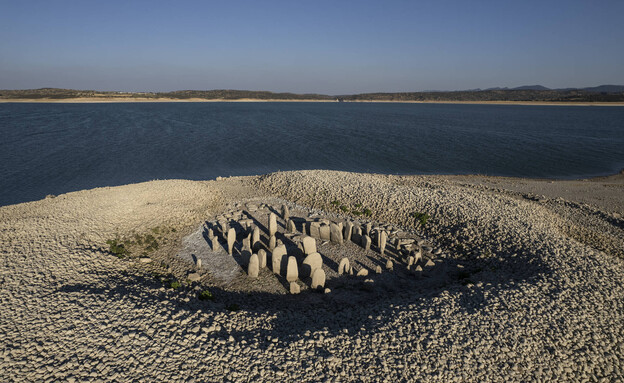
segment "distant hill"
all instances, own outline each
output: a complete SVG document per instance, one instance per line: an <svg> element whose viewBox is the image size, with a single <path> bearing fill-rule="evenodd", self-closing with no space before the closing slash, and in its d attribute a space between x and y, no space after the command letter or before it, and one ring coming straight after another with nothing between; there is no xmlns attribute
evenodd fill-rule
<svg viewBox="0 0 624 383"><path fill-rule="evenodd" d="M553 102L624 102L624 86L616 85L608 85L579 89L574 88L562 89L549 89L540 85L531 85L512 88L491 88L483 90L475 89L459 91L387 92L340 95L279 93L264 91L234 90L186 90L167 92L122 92L49 88L22 90L0 90L0 99L48 99L57 100L77 98L92 98L116 100L133 99L167 99L176 100L193 99L216 100L239 100L243 99L262 100L314 100L331 101L335 100L346 101L407 101L440 102L465 101L471 102L490 101L526 101Z"/></svg>

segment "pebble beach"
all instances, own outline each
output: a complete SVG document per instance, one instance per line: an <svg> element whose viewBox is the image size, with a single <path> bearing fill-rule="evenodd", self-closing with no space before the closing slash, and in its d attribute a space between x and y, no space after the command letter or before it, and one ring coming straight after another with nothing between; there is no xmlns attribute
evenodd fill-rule
<svg viewBox="0 0 624 383"><path fill-rule="evenodd" d="M259 381L466 382L615 382L624 378L624 175L571 181L474 176L400 176L314 170L273 173L261 176L220 178L212 181L165 180L73 192L33 202L0 207L0 381L75 382L124 381L243 382ZM267 271L257 280L249 280L243 267L229 283L218 282L218 270L202 269L180 254L193 253L192 240L202 225L238 205L264 202L291 204L305 214L359 222L367 220L413 232L439 251L449 272L441 280L408 278L388 279L391 270L365 278L327 274L350 281L327 293L304 290L294 296ZM126 241L130 254L116 257L110 244L113 239ZM368 218L352 215L360 205L371 210ZM429 215L425 225L414 219L415 212ZM211 291L211 299L198 299L201 291ZM200 275L194 282L187 279L191 273ZM144 246L147 237L158 245ZM171 280L181 281L174 289Z"/></svg>

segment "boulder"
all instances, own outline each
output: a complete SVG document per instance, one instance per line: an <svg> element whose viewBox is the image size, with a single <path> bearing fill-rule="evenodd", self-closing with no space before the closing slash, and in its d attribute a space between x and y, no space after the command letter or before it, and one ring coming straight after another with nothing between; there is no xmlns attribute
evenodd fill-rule
<svg viewBox="0 0 624 383"><path fill-rule="evenodd" d="M259 249L257 255L259 262L259 269L265 268L267 263L267 255L265 250L263 249Z"/></svg>
<svg viewBox="0 0 624 383"><path fill-rule="evenodd" d="M323 289L326 281L326 276L325 271L321 268L319 268L313 271L312 277L311 288L314 289Z"/></svg>
<svg viewBox="0 0 624 383"><path fill-rule="evenodd" d="M312 253L305 257L302 264L301 270L301 274L304 278L312 275L316 269L321 268L323 264L322 256L318 253Z"/></svg>
<svg viewBox="0 0 624 383"><path fill-rule="evenodd" d="M302 241L304 253L308 255L317 252L316 244L316 240L314 238L305 236Z"/></svg>
<svg viewBox="0 0 624 383"><path fill-rule="evenodd" d="M272 271L276 274L280 275L281 274L282 258L287 254L286 247L284 246L279 246L274 249L272 253Z"/></svg>
<svg viewBox="0 0 624 383"><path fill-rule="evenodd" d="M200 280L201 278L200 274L198 273L191 273L187 275L187 279L192 282L196 282Z"/></svg>
<svg viewBox="0 0 624 383"><path fill-rule="evenodd" d="M289 256L288 259L286 275L286 280L289 282L293 282L297 280L298 278L298 267L296 258L293 256Z"/></svg>
<svg viewBox="0 0 624 383"><path fill-rule="evenodd" d="M269 232L269 236L273 236L276 234L277 230L277 218L275 214L271 212L269 215L269 221L268 226Z"/></svg>
<svg viewBox="0 0 624 383"><path fill-rule="evenodd" d="M381 266L377 265L375 269L375 271L377 274L381 274L382 273L382 269Z"/></svg>
<svg viewBox="0 0 624 383"><path fill-rule="evenodd" d="M350 269L350 262L348 258L345 257L341 259L341 260L338 267L338 274L340 275L349 273Z"/></svg>
<svg viewBox="0 0 624 383"><path fill-rule="evenodd" d="M230 228L227 233L228 253L228 254L232 255L233 254L233 250L234 244L236 240L236 233L234 229L235 228Z"/></svg>
<svg viewBox="0 0 624 383"><path fill-rule="evenodd" d="M362 246L365 250L369 250L371 245L371 238L367 235L363 235L362 238L361 244Z"/></svg>
<svg viewBox="0 0 624 383"><path fill-rule="evenodd" d="M357 273L357 276L368 276L368 270L365 268L360 269Z"/></svg>
<svg viewBox="0 0 624 383"><path fill-rule="evenodd" d="M252 254L249 260L248 271L248 273L249 277L253 278L257 278L259 274L259 260L258 255L254 253L255 254Z"/></svg>
<svg viewBox="0 0 624 383"><path fill-rule="evenodd" d="M339 244L343 244L343 240L342 231L339 225L335 224L336 223L331 223L330 226L330 236L331 242Z"/></svg>

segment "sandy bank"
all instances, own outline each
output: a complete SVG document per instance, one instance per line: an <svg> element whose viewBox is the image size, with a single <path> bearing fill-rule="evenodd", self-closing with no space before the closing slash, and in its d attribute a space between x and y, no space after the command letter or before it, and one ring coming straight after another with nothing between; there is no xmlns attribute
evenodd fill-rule
<svg viewBox="0 0 624 383"><path fill-rule="evenodd" d="M202 182L171 180L81 191L29 203L0 207L0 376L0 380L103 380L290 381L354 380L437 381L616 381L624 379L624 260L624 198L622 176L584 181L557 181L471 176L395 176L323 171L300 171ZM402 227L416 227L442 246L449 265L463 265L456 279L442 286L420 287L418 281L392 286L379 285L371 274L373 289L354 289L358 301L334 300L332 293L292 296L282 292L260 294L217 287L211 280L210 270L203 270L201 283L187 284L186 277L196 267L175 257L185 239L207 221L243 203L270 199L290 202L315 212L360 222L365 219L341 212L334 200L352 211L360 204L372 210L372 220ZM153 262L144 264L134 257L119 259L108 252L107 239L154 236L161 246L148 254ZM409 214L426 211L431 218L423 229ZM159 274L179 280L183 286L175 291L162 283ZM196 293L209 288L215 295L214 301L199 301Z"/></svg>
<svg viewBox="0 0 624 383"><path fill-rule="evenodd" d="M219 102L337 102L334 100L293 100L269 99L265 100L253 99L239 99L235 100L191 98L187 99L151 98L102 98L94 97L92 98L49 99L0 99L0 103L133 103L137 102L141 103L148 102ZM345 101L349 103L397 103L420 104L471 104L494 105L555 106L624 106L624 102L597 102L593 103L585 102L562 102L518 101L385 101L379 100L375 101L360 100L356 101Z"/></svg>

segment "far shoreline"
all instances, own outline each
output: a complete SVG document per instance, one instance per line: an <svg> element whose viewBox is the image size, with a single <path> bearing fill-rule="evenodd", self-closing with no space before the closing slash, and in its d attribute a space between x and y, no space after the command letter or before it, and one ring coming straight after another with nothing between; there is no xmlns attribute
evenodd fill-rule
<svg viewBox="0 0 624 383"><path fill-rule="evenodd" d="M478 105L513 105L536 106L613 106L620 107L624 106L624 102L559 102L537 101L439 101L435 100L419 101L371 100L356 100L339 102L335 100L299 99L295 100L273 99L207 99L195 98L183 99L161 98L95 98L78 98L56 99L43 98L41 99L0 99L0 103L52 103L57 104L100 103L257 103L277 102L296 103L310 102L319 103L390 103L413 104L455 104Z"/></svg>

